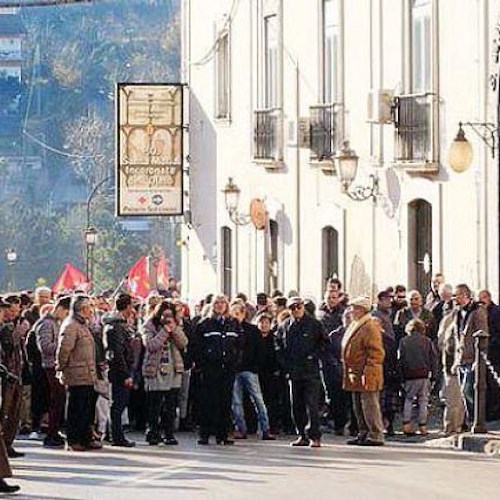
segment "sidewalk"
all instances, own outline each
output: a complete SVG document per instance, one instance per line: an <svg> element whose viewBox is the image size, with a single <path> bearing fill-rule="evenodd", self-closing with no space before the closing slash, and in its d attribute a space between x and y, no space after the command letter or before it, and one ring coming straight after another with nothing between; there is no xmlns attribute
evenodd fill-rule
<svg viewBox="0 0 500 500"><path fill-rule="evenodd" d="M488 432L485 434L478 434L466 433L445 437L440 437L428 440L425 445L429 447L447 449L453 449L478 453L483 453L500 458L500 421L496 421L487 423Z"/></svg>

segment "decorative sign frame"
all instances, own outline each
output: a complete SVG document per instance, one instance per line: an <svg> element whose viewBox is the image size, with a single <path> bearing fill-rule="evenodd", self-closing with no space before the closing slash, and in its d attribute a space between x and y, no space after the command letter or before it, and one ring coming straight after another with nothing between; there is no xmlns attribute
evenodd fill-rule
<svg viewBox="0 0 500 500"><path fill-rule="evenodd" d="M183 88L183 84L118 83L116 93L116 124L117 136L116 159L116 212L118 216L171 216L183 214Z"/></svg>

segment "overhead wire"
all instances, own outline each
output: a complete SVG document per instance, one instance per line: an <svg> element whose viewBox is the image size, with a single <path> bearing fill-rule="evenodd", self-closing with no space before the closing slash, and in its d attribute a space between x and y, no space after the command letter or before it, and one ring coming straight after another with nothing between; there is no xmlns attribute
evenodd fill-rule
<svg viewBox="0 0 500 500"><path fill-rule="evenodd" d="M197 61L190 64L193 66L201 66L209 62L214 56L217 51L218 46L226 32L228 27L232 21L236 14L239 8L240 0L233 0L229 13L225 15L226 17L222 26L218 31L216 39L213 44L204 56L203 56Z"/></svg>

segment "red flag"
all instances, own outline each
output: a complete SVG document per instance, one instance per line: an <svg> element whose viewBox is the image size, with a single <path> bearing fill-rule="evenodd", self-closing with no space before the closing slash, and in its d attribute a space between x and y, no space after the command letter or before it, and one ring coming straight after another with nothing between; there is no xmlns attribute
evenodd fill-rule
<svg viewBox="0 0 500 500"><path fill-rule="evenodd" d="M163 285L166 289L168 286L168 265L164 254L162 253L157 266L156 270L156 274L157 286Z"/></svg>
<svg viewBox="0 0 500 500"><path fill-rule="evenodd" d="M86 275L79 269L68 262L67 262L61 273L52 287L52 291L55 293L59 293L65 291L74 290L79 289L77 290L88 291L90 288L90 283Z"/></svg>
<svg viewBox="0 0 500 500"><path fill-rule="evenodd" d="M150 289L149 274L148 269L147 258L143 256L132 266L128 272L128 285L130 289L132 294L138 296L145 298L149 293Z"/></svg>

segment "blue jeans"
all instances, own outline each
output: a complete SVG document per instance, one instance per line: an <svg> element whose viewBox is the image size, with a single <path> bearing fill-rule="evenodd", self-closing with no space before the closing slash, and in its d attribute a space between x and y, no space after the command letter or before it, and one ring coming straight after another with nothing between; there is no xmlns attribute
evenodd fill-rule
<svg viewBox="0 0 500 500"><path fill-rule="evenodd" d="M474 421L474 390L475 376L474 371L471 364L459 366L458 370L458 374L462 397L466 406L467 416L470 424Z"/></svg>
<svg viewBox="0 0 500 500"><path fill-rule="evenodd" d="M243 390L246 389L256 409L258 422L260 430L263 434L269 432L269 422L267 410L263 398L258 376L257 374L249 371L236 373L233 389L232 410L237 430L243 434L246 434L247 430L244 413L243 400Z"/></svg>

